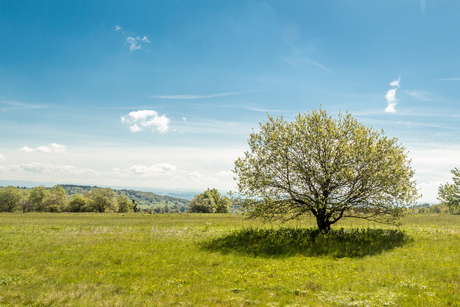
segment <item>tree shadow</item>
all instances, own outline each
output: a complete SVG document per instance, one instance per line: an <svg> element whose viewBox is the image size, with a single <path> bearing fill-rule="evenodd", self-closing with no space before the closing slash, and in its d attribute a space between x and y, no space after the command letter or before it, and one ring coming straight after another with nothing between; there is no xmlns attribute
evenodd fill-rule
<svg viewBox="0 0 460 307"><path fill-rule="evenodd" d="M258 257L286 257L298 255L302 255L310 257L329 256L336 258L351 257L359 258L360 257L376 255L393 249L402 246L411 240L404 231L391 229L362 229L358 228L348 229L335 229L325 233L315 228L244 228L246 229L237 230L223 236L206 241L201 244L202 248L209 251L217 251L225 254L232 253L238 253Z"/></svg>

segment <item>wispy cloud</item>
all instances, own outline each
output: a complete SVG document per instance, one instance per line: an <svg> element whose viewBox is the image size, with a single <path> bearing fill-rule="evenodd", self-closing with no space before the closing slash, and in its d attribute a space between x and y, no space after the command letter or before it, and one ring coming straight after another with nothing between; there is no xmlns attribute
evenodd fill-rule
<svg viewBox="0 0 460 307"><path fill-rule="evenodd" d="M0 105L2 105L5 107L1 107L0 110L1 111L18 110L39 109L46 108L49 106L41 105L29 104L20 102L12 101L0 101Z"/></svg>
<svg viewBox="0 0 460 307"><path fill-rule="evenodd" d="M397 89L401 88L400 87L400 83L401 77L399 77L398 80L392 81L390 84L390 86L396 87L395 88L388 90L386 95L385 96L385 97L387 101L387 107L385 108L385 112L392 113L396 113L395 106L397 105L398 101L395 96L396 94Z"/></svg>
<svg viewBox="0 0 460 307"><path fill-rule="evenodd" d="M424 0L420 0L420 5L421 13L424 14L426 5L426 1Z"/></svg>
<svg viewBox="0 0 460 307"><path fill-rule="evenodd" d="M141 45L139 43L138 45L139 38L129 37L126 40L129 45L129 49L132 51L134 51L138 49L141 49Z"/></svg>
<svg viewBox="0 0 460 307"><path fill-rule="evenodd" d="M171 120L164 115L159 116L158 112L151 110L140 110L138 111L133 111L126 115L121 117L122 123L126 123L130 124L130 132L136 132L143 131L143 128L153 127L152 132L156 130L161 133L167 132L169 128L168 125Z"/></svg>
<svg viewBox="0 0 460 307"><path fill-rule="evenodd" d="M432 95L428 92L422 91L403 91L402 93L410 96L423 101L431 101L434 99L430 96Z"/></svg>
<svg viewBox="0 0 460 307"><path fill-rule="evenodd" d="M2 161L6 161L5 155L4 157L1 153L0 155L0 163Z"/></svg>
<svg viewBox="0 0 460 307"><path fill-rule="evenodd" d="M460 81L460 78L445 78L443 79L438 79L438 81Z"/></svg>
<svg viewBox="0 0 460 307"><path fill-rule="evenodd" d="M201 99L210 98L221 97L225 96L236 95L244 93L252 92L254 91L242 91L238 92L231 92L221 93L206 95L155 95L147 96L151 98L166 99Z"/></svg>
<svg viewBox="0 0 460 307"><path fill-rule="evenodd" d="M170 175L174 173L176 169L177 168L173 165L165 163L159 163L161 164L156 164L149 167L144 165L135 165L129 168L129 170L132 174L139 175L145 177L154 177L160 175Z"/></svg>
<svg viewBox="0 0 460 307"><path fill-rule="evenodd" d="M55 144L57 143L52 143L46 146L41 146L34 148L36 149L27 146L23 146L23 147L19 149L20 151L29 152L52 153L54 153L58 154L62 153L66 153L67 150L65 145Z"/></svg>
<svg viewBox="0 0 460 307"><path fill-rule="evenodd" d="M141 42L146 43L150 43L151 41L149 40L147 35L139 36L132 33L133 32L130 33L126 31L121 31L122 34L127 35L125 42L125 46L126 44L129 46L129 50L133 52L136 50L138 50L142 49L142 45L140 44ZM117 25L114 27L115 31L119 31L122 30L122 26Z"/></svg>
<svg viewBox="0 0 460 307"><path fill-rule="evenodd" d="M281 59L285 61L291 65L295 67L297 67L310 64L314 65L322 69L331 73L333 72L327 67L311 59L303 54L298 48L294 47L293 48L295 55L291 57L281 57Z"/></svg>

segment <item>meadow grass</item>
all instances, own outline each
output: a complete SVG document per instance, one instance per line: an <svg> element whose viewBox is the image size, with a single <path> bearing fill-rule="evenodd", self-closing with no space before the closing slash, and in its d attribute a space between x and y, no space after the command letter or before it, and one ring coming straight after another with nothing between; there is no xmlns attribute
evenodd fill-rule
<svg viewBox="0 0 460 307"><path fill-rule="evenodd" d="M281 225L244 220L238 215L173 214L168 215L120 214L103 214L1 213L0 218L0 306L458 306L460 301L460 216L439 214L411 215L402 220L403 226L397 228L356 220L340 221L329 234L324 234L314 229L314 220L308 217L303 220Z"/></svg>

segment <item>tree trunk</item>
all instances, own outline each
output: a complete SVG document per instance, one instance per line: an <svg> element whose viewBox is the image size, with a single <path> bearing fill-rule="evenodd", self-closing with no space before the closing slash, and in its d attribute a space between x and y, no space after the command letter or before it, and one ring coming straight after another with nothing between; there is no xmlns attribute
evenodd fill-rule
<svg viewBox="0 0 460 307"><path fill-rule="evenodd" d="M316 216L318 228L323 231L329 231L330 229L331 222L329 220L326 216L318 215Z"/></svg>

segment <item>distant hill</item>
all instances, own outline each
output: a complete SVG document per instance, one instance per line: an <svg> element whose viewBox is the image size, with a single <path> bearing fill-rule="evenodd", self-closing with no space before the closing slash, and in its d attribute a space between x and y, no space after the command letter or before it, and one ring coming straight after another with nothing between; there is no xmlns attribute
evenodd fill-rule
<svg viewBox="0 0 460 307"><path fill-rule="evenodd" d="M117 195L125 195L130 199L135 201L138 206L142 208L150 208L163 207L167 206L171 209L175 209L176 206L178 210L183 207L188 208L189 201L185 199L176 197L166 196L159 195L151 192L145 192L129 189L113 189ZM90 191L98 186L71 185L73 184L60 184L65 189L68 196L71 196L75 194L83 194Z"/></svg>

